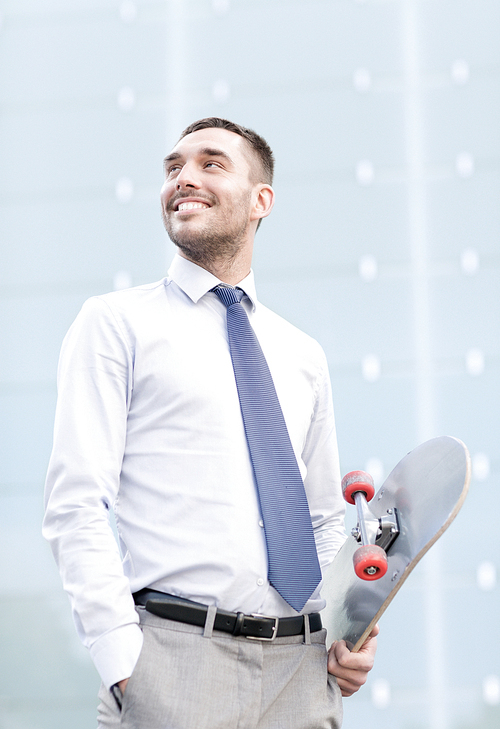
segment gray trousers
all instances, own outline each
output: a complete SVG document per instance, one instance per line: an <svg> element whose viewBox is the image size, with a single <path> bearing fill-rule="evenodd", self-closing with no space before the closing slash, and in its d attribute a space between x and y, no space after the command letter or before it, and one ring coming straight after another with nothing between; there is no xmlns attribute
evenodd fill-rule
<svg viewBox="0 0 500 729"><path fill-rule="evenodd" d="M302 636L277 638L274 642L255 641L212 630L214 610L209 610L205 629L160 618L147 612L144 608L138 608L144 637L144 646L124 695L121 712L111 693L102 685L99 694L98 729L282 729L340 729L342 721L342 703L340 690L334 677L328 674L324 630Z"/></svg>

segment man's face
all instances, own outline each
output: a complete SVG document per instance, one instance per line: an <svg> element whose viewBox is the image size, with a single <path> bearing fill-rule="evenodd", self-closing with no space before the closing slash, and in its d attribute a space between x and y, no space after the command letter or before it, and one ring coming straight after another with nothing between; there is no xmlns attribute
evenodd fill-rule
<svg viewBox="0 0 500 729"><path fill-rule="evenodd" d="M239 135L224 129L209 128L194 132L181 139L165 160L165 182L161 191L161 201L164 224L171 239L189 259L202 264L221 258L231 260L246 242L253 238L255 226L251 226L253 207L259 185L252 183L252 172L255 176L257 164L245 140Z"/></svg>

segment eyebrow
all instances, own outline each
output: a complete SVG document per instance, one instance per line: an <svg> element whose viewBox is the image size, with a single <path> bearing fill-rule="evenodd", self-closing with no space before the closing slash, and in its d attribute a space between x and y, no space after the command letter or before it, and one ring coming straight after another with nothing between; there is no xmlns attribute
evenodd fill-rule
<svg viewBox="0 0 500 729"><path fill-rule="evenodd" d="M213 157L220 157L228 161L232 165L234 166L234 162L228 154L222 150L215 148L206 147L198 151L198 155L202 156ZM164 158L164 166L166 167L168 163L182 158L182 155L178 152L173 152Z"/></svg>

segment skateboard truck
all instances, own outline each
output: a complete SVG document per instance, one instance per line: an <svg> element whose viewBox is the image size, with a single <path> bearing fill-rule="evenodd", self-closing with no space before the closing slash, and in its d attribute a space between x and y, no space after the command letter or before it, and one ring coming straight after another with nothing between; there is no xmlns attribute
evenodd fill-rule
<svg viewBox="0 0 500 729"><path fill-rule="evenodd" d="M362 545L355 552L353 556L354 569L359 578L366 580L375 580L381 578L387 572L388 566L386 553L399 534L397 511L394 507L380 518L375 517L368 505L375 492L373 479L369 474L363 471L354 471L347 474L342 480L342 490L344 498L347 502L356 505L358 520L358 525L353 530L352 534Z"/></svg>

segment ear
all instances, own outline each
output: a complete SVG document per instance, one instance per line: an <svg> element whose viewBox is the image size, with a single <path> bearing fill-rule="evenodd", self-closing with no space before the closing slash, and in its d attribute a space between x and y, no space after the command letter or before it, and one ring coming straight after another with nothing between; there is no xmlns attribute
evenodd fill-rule
<svg viewBox="0 0 500 729"><path fill-rule="evenodd" d="M273 188L269 185L265 184L259 184L254 191L254 204L251 213L250 220L258 220L268 216L273 208L275 195Z"/></svg>

